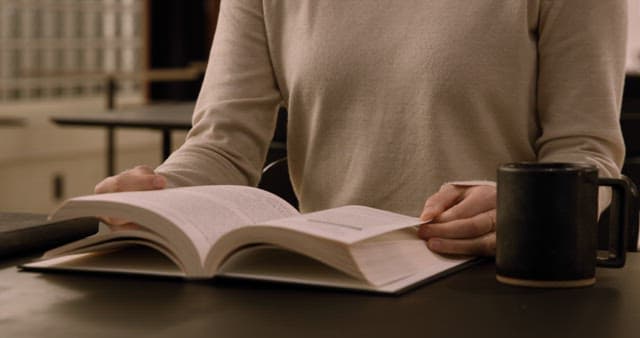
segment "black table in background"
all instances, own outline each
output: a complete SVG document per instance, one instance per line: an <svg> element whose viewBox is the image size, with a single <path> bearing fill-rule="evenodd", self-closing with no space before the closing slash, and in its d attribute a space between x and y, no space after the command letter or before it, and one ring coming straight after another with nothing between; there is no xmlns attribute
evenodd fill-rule
<svg viewBox="0 0 640 338"><path fill-rule="evenodd" d="M172 130L189 130L191 127L191 118L195 104L191 102L186 103L163 104L151 105L129 110L106 111L97 113L90 112L74 114L65 114L55 115L51 117L52 121L59 125L71 126L99 127L108 129L107 152L107 174L112 176L115 172L115 141L113 135L114 128L132 128L157 130L162 133L162 155L164 160L171 154L172 134Z"/></svg>
<svg viewBox="0 0 640 338"><path fill-rule="evenodd" d="M194 101L184 103L156 104L128 110L107 111L95 113L89 112L85 113L53 115L51 119L54 123L64 126L77 126L106 128L108 132L107 147L107 166L106 171L108 176L115 174L115 143L113 130L117 128L131 128L156 130L162 132L162 158L166 159L172 152L172 131L177 130L189 130L192 125L192 116L195 105ZM286 156L286 111L281 109L278 119L278 124L273 141L270 146L270 152L267 162Z"/></svg>

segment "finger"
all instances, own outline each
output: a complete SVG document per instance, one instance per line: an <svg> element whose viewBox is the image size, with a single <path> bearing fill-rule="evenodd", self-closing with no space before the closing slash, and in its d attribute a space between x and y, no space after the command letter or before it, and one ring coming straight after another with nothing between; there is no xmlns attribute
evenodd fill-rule
<svg viewBox="0 0 640 338"><path fill-rule="evenodd" d="M474 256L494 256L496 247L496 235L494 231L481 237L472 239L451 239L433 238L427 241L427 245L429 249L435 252L443 254L471 255Z"/></svg>
<svg viewBox="0 0 640 338"><path fill-rule="evenodd" d="M123 225L129 223L129 221L122 219L110 217L98 217L101 222L109 226L109 228L113 230L114 228L115 227Z"/></svg>
<svg viewBox="0 0 640 338"><path fill-rule="evenodd" d="M478 186L466 190L461 201L450 208L444 211L436 217L435 221L440 222L447 222L459 219L468 218L480 214L489 210L495 209L496 203L496 193L494 187L484 186Z"/></svg>
<svg viewBox="0 0 640 338"><path fill-rule="evenodd" d="M117 231L136 230L143 230L144 228L138 224L129 222L124 222L126 223L116 224L117 225L112 224L108 224L109 228L113 231Z"/></svg>
<svg viewBox="0 0 640 338"><path fill-rule="evenodd" d="M154 170L149 166L145 165L138 165L133 168L126 171L124 172L136 174L150 175L155 174Z"/></svg>
<svg viewBox="0 0 640 338"><path fill-rule="evenodd" d="M491 232L495 231L495 225L496 209L491 210L468 218L455 220L444 223L433 223L423 224L418 231L418 236L424 239L437 238L460 239L467 239L479 237Z"/></svg>
<svg viewBox="0 0 640 338"><path fill-rule="evenodd" d="M448 184L444 184L438 192L434 194L426 200L420 219L424 221L430 220L438 216L444 211L460 201L464 191L462 188Z"/></svg>
<svg viewBox="0 0 640 338"><path fill-rule="evenodd" d="M97 218L103 223L108 226L110 230L114 231L119 230L117 231L128 230L137 230L144 229L143 227L126 219L110 217L101 216Z"/></svg>
<svg viewBox="0 0 640 338"><path fill-rule="evenodd" d="M155 174L149 174L141 175L124 172L124 173L114 176L109 177L98 183L94 190L95 194L124 191L133 191L148 190L163 189L166 185L166 181L163 176Z"/></svg>
<svg viewBox="0 0 640 338"><path fill-rule="evenodd" d="M105 193L121 191L140 190L144 190L161 189L165 187L166 183L164 177L155 174L154 170L150 167L146 165L138 165L133 168L125 171L117 175L106 178L97 184L94 189L94 193ZM147 176L138 183L133 182L135 177ZM153 176L158 176L155 182ZM157 188L151 188L154 184Z"/></svg>

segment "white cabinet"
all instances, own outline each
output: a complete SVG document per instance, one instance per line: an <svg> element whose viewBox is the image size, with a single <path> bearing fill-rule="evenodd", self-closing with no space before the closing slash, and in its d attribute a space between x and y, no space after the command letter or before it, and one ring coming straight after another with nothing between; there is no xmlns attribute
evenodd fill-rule
<svg viewBox="0 0 640 338"><path fill-rule="evenodd" d="M77 195L91 194L96 183L105 177L106 157L105 153L106 133L103 128L85 127L63 127L56 125L48 119L51 114L75 113L102 109L103 100L88 100L82 101L77 99L66 103L58 101L19 105L0 105L0 116L17 116L25 118L26 122L24 126L0 126L0 211L23 211L47 213L57 206L64 199ZM118 172L138 164L158 165L161 161L161 134L153 131L130 129L117 129L116 168ZM174 133L175 149L184 139L184 133ZM56 198L57 192L63 195Z"/></svg>

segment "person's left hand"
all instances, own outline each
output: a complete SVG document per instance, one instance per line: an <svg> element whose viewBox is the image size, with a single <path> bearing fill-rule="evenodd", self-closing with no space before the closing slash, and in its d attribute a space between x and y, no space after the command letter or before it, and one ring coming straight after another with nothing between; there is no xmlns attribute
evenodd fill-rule
<svg viewBox="0 0 640 338"><path fill-rule="evenodd" d="M459 254L479 256L495 256L496 240L495 228L496 220L496 187L491 185L477 185L471 186L444 184L439 191L427 199L422 213L420 217L423 221L431 220L431 222L421 225L418 231L418 236L426 241L429 248L435 252L447 254Z"/></svg>

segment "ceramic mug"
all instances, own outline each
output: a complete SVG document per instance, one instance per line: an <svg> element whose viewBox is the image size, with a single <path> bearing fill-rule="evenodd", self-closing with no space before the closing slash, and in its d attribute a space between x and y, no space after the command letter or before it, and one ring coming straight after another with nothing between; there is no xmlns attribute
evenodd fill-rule
<svg viewBox="0 0 640 338"><path fill-rule="evenodd" d="M597 168L591 165L574 163L544 163L518 162L502 165L498 170L497 200L496 249L496 272L498 281L507 284L536 287L578 287L595 284L595 266L622 267L625 261L625 241L624 236L628 222L629 185L624 180L598 178ZM600 186L610 186L620 201L618 210L620 223L612 225L617 235L609 239L616 245L604 259L597 256L598 234L598 194Z"/></svg>

